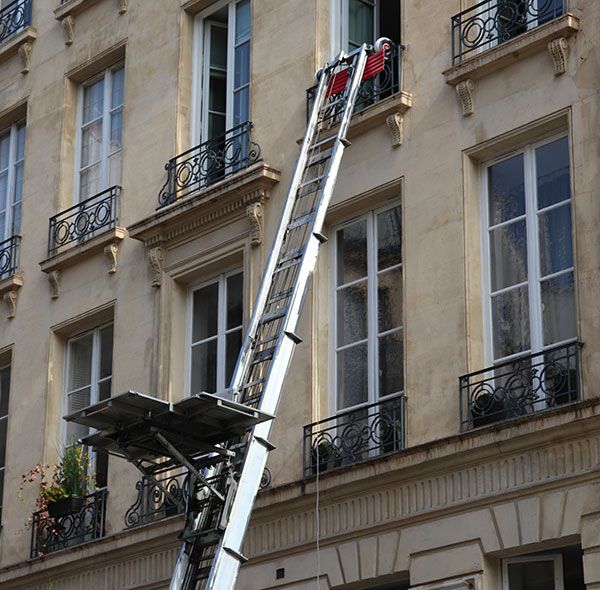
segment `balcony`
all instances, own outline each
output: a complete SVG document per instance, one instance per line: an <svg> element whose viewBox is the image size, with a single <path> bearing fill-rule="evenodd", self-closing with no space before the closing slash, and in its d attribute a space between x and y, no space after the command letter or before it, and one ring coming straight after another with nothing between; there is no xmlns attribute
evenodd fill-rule
<svg viewBox="0 0 600 590"><path fill-rule="evenodd" d="M168 205L191 194L206 188L260 161L260 146L251 140L252 122L246 122L231 129L221 136L207 141L182 153L170 160L165 166L167 173L167 179L158 196L158 209Z"/></svg>
<svg viewBox="0 0 600 590"><path fill-rule="evenodd" d="M18 255L21 238L20 236L14 236L4 241L0 242L0 280L7 279L16 273L18 265Z"/></svg>
<svg viewBox="0 0 600 590"><path fill-rule="evenodd" d="M452 64L455 65L485 49L491 48L523 34L541 25L556 19L564 14L563 0L546 0L540 3L536 0L484 0L452 17L451 21L452 35Z"/></svg>
<svg viewBox="0 0 600 590"><path fill-rule="evenodd" d="M564 406L580 399L580 343L575 342L516 359L460 377L459 382L460 391L461 431L466 431L511 419L526 416Z"/></svg>
<svg viewBox="0 0 600 590"><path fill-rule="evenodd" d="M23 29L31 25L32 0L16 0L0 10L0 43L2 43Z"/></svg>
<svg viewBox="0 0 600 590"><path fill-rule="evenodd" d="M396 452L405 448L405 407L406 397L401 395L355 409L338 413L336 416L304 426L304 477L306 478L356 463Z"/></svg>
<svg viewBox="0 0 600 590"><path fill-rule="evenodd" d="M390 116L396 116L401 118L412 105L412 95L402 91L402 59L404 48L401 44L393 43L386 57L383 71L371 78L362 82L358 94L355 111L349 131L349 137L355 136L377 125L387 122L392 134L393 144L396 148L402 142L401 131L401 124L396 125L397 129L389 121ZM338 107L333 106L325 115L325 119L332 128L338 123L342 114ZM306 91L306 115L308 121L312 108L317 86L313 86ZM332 95L327 99L333 104L339 95Z"/></svg>
<svg viewBox="0 0 600 590"><path fill-rule="evenodd" d="M37 512L32 515L31 558L39 557L70 547L101 538L105 535L106 502L108 493L107 489L103 489L83 498L83 507L77 512L54 518L50 517L47 512Z"/></svg>

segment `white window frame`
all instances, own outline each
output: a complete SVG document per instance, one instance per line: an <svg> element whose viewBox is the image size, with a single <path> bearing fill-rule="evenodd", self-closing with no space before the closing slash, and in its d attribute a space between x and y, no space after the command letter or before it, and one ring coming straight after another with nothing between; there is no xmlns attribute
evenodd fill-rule
<svg viewBox="0 0 600 590"><path fill-rule="evenodd" d="M539 245L539 215L569 203L571 208L571 215L573 220L573 170L571 158L571 143L568 133L561 133L527 145L482 164L481 185L480 192L482 196L481 219L481 243L483 275L484 353L486 366L491 366L532 354L537 354L545 350L577 341L577 336L547 345L543 344L543 334L541 292L541 279ZM491 285L491 271L489 235L490 228L489 217L488 169L495 164L512 158L523 153L525 196L525 215L520 217L526 219L527 245L527 260L528 272L526 281L498 291L496 293L524 285L528 287L530 334L530 348L499 359L494 359L493 342L494 332L491 301L492 294ZM535 149L563 138L567 138L569 149L569 163L570 197L542 209L537 209L537 197ZM573 266L543 277L543 281L572 271L575 277L575 255L572 223L571 230L573 249ZM517 218L491 226L498 227L505 224L514 223ZM577 301L577 281L575 280L575 305ZM574 313L577 319L577 308Z"/></svg>
<svg viewBox="0 0 600 590"><path fill-rule="evenodd" d="M348 0L331 0L330 8L331 12L330 23L331 53L332 58L338 55L340 51L348 51L349 21L349 7ZM374 41L379 37L379 15L380 7L379 0L373 0L374 4Z"/></svg>
<svg viewBox="0 0 600 590"><path fill-rule="evenodd" d="M550 554L546 555L526 556L519 557L507 558L502 560L502 590L510 590L508 576L508 568L509 564L538 562L551 561L554 565L554 590L564 590L563 564L562 555L560 554Z"/></svg>
<svg viewBox="0 0 600 590"><path fill-rule="evenodd" d="M21 126L24 130L25 137L24 141L26 141L26 124L24 119L14 123L0 134L0 138L9 135L9 155L7 181L7 193L5 215L5 226L4 235L0 235L0 242L8 239L14 235L17 235L21 232L13 233L14 211L16 205L22 202L22 193L21 198L17 203L15 200L15 187L16 169L19 164L23 163L24 167L25 153L23 153L23 158L17 160L18 131Z"/></svg>
<svg viewBox="0 0 600 590"><path fill-rule="evenodd" d="M204 31L205 20L210 20L211 15L225 7L228 9L227 30L228 30L227 49L226 114L226 130L233 128L234 90L235 31L236 5L245 0L220 0L197 14L194 19L193 48L193 57L192 72L193 70L191 132L192 146L202 143L208 139L208 102L204 87L204 83L209 67L209 60L204 58L207 53L207 41ZM251 32L250 45L250 69L252 62L252 34ZM251 20L253 11L253 5L251 1ZM249 80L251 80L251 72L249 72Z"/></svg>
<svg viewBox="0 0 600 590"><path fill-rule="evenodd" d="M192 362L192 348L197 345L217 339L217 368L216 393L223 393L229 385L225 382L226 376L226 336L240 329L239 327L227 329L227 279L237 274L242 274L242 286L245 281L245 275L243 267L237 266L236 267L214 276L211 278L191 286L188 292L187 314L186 357L185 380L185 392L188 397L192 395L191 386ZM193 335L193 303L194 293L218 282L217 321L217 334L194 343L192 339ZM244 330L245 308L244 286L242 292L242 321L241 328L243 341Z"/></svg>
<svg viewBox="0 0 600 590"><path fill-rule="evenodd" d="M123 104L113 109L111 105L113 72L125 68L125 63L120 61L79 85L77 93L76 138L75 167L73 195L73 205L80 203L80 182L82 170L81 163L82 138L84 90L104 78L104 87L102 121L102 154L100 162L101 170L100 174L99 193L109 188L109 157L119 152L122 163L123 141L123 135L121 135L121 148L110 154L110 133L111 115L121 109L123 113L123 124L124 118L125 95L123 99ZM90 195L85 198L92 198L96 195Z"/></svg>
<svg viewBox="0 0 600 590"><path fill-rule="evenodd" d="M405 342L405 319L404 304L402 311L402 326L378 333L378 305L369 305L369 301L378 303L377 278L381 271L377 271L377 246L376 223L377 215L387 210L402 206L400 201L394 201L381 207L375 208L335 226L331 229L330 252L330 267L332 271L329 283L329 388L329 415L332 416L352 410L356 410L374 403L392 399L404 395L404 390L383 396L377 394L379 385L377 340L379 336L395 332L401 331ZM339 288L337 284L337 232L363 219L367 220L367 248L369 252L367 264L367 401L347 408L338 408L337 361L337 292ZM387 272L397 268L404 268L403 243L401 232L401 263L388 267L381 272ZM404 272L403 274L402 294L404 298ZM405 368L405 353L402 361ZM345 287L353 283L345 283ZM365 280L358 278L357 282Z"/></svg>
<svg viewBox="0 0 600 590"><path fill-rule="evenodd" d="M90 405L94 404L99 402L99 384L113 378L114 370L114 347L113 350L113 358L111 358L111 375L100 379L100 352L101 348L100 335L101 330L113 325L113 348L114 346L114 322L110 321L80 333L68 338L66 344L64 369L63 388L63 416L68 415L70 411L68 404L69 395L75 392L88 388L86 386L70 391L68 390L69 384L69 378L72 359L71 350L71 346L72 342L85 337L93 333L91 371L90 384ZM67 422L62 418L61 438L63 449L74 443L67 440ZM89 462L92 473L96 470L96 453L92 451L89 455ZM94 428L90 428L90 433L97 431ZM111 383L111 397L112 395L112 381Z"/></svg>

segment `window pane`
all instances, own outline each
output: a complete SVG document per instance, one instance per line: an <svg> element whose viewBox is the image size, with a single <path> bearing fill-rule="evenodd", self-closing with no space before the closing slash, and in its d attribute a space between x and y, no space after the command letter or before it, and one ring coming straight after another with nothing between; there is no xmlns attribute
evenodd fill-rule
<svg viewBox="0 0 600 590"><path fill-rule="evenodd" d="M225 113L226 107L226 76L225 72L217 71L211 71L210 78L209 105L209 109L212 111L216 111L220 113Z"/></svg>
<svg viewBox="0 0 600 590"><path fill-rule="evenodd" d="M91 384L92 357L93 335L90 333L83 337L75 339L70 341L69 354L69 368L68 391L72 391Z"/></svg>
<svg viewBox="0 0 600 590"><path fill-rule="evenodd" d="M118 107L124 103L124 68L122 68L113 71L112 80L111 107L112 108Z"/></svg>
<svg viewBox="0 0 600 590"><path fill-rule="evenodd" d="M348 10L349 8L348 22L349 48L356 47L362 43L374 43L374 7L372 2L363 0L348 0Z"/></svg>
<svg viewBox="0 0 600 590"><path fill-rule="evenodd" d="M82 438L86 436L90 433L90 429L88 427L71 422L67 422L66 431L66 437L65 444L68 446L75 444Z"/></svg>
<svg viewBox="0 0 600 590"><path fill-rule="evenodd" d="M494 358L498 359L529 349L530 345L530 335L528 291L527 287L523 286L492 297L492 310L494 353Z"/></svg>
<svg viewBox="0 0 600 590"><path fill-rule="evenodd" d="M342 289L337 294L337 345L338 347L367 338L367 281L362 282Z"/></svg>
<svg viewBox="0 0 600 590"><path fill-rule="evenodd" d="M17 236L20 232L21 214L21 206L20 202L13 206L12 234Z"/></svg>
<svg viewBox="0 0 600 590"><path fill-rule="evenodd" d="M226 128L226 118L224 114L209 114L208 137L210 139L214 139L224 135ZM207 168L211 167L220 166L220 161L215 158L211 158L212 161L208 162L206 165Z"/></svg>
<svg viewBox="0 0 600 590"><path fill-rule="evenodd" d="M82 172L80 178L80 189L79 200L82 201L100 192L99 186L100 180L100 164L91 167Z"/></svg>
<svg viewBox="0 0 600 590"><path fill-rule="evenodd" d="M107 487L108 471L108 453L100 451L95 453L96 463L95 467L96 481L96 487L101 488Z"/></svg>
<svg viewBox="0 0 600 590"><path fill-rule="evenodd" d="M8 415L9 400L10 384L10 379L11 371L10 367L7 367L0 372L0 418Z"/></svg>
<svg viewBox="0 0 600 590"><path fill-rule="evenodd" d="M233 374L241 346L242 340L242 332L241 329L230 333L226 337L226 356L225 379L225 386L228 387L231 381L231 378Z"/></svg>
<svg viewBox="0 0 600 590"><path fill-rule="evenodd" d="M226 70L227 66L227 39L228 33L226 28L221 27L209 23L210 37L210 67Z"/></svg>
<svg viewBox="0 0 600 590"><path fill-rule="evenodd" d="M361 220L338 231L337 234L337 248L338 286L360 278L366 277L367 273L367 237L366 220Z"/></svg>
<svg viewBox="0 0 600 590"><path fill-rule="evenodd" d="M84 88L83 109L83 124L102 116L104 95L104 78L95 83Z"/></svg>
<svg viewBox="0 0 600 590"><path fill-rule="evenodd" d="M218 294L219 290L218 283L215 283L194 292L193 299L193 328L192 341L197 342L206 338L216 335L217 331L218 305Z"/></svg>
<svg viewBox="0 0 600 590"><path fill-rule="evenodd" d="M20 202L22 195L23 173L23 162L19 162L15 167L15 179L14 192L13 203Z"/></svg>
<svg viewBox="0 0 600 590"><path fill-rule="evenodd" d="M121 152L117 152L117 153L109 157L109 186L119 185L121 181L121 162L122 164Z"/></svg>
<svg viewBox="0 0 600 590"><path fill-rule="evenodd" d="M236 44L250 37L251 31L251 19L250 0L244 0L236 5L236 16L235 39Z"/></svg>
<svg viewBox="0 0 600 590"><path fill-rule="evenodd" d="M574 279L572 271L559 276L541 282L543 328L544 344L548 345L568 339L576 336L575 304L574 289Z"/></svg>
<svg viewBox="0 0 600 590"><path fill-rule="evenodd" d="M553 590L555 587L555 580L554 565L553 561L536 561L527 563L512 563L508 565L509 590Z"/></svg>
<svg viewBox="0 0 600 590"><path fill-rule="evenodd" d="M25 137L26 129L25 124L21 124L17 130L17 149L16 160L22 160L24 157L25 141Z"/></svg>
<svg viewBox="0 0 600 590"><path fill-rule="evenodd" d="M399 264L401 261L401 216L400 207L395 207L377 215L378 264L378 269L381 270L390 266Z"/></svg>
<svg viewBox="0 0 600 590"><path fill-rule="evenodd" d="M404 387L403 376L403 330L399 331L380 337L378 344L378 368L379 390L379 396L385 396L402 391Z"/></svg>
<svg viewBox="0 0 600 590"><path fill-rule="evenodd" d="M6 221L6 217L5 213L0 213L0 240L3 240L8 238L9 236L5 235L6 229L5 225Z"/></svg>
<svg viewBox="0 0 600 590"><path fill-rule="evenodd" d="M10 137L10 133L8 133L1 137L0 138L0 171L7 170L9 163Z"/></svg>
<svg viewBox="0 0 600 590"><path fill-rule="evenodd" d="M217 353L217 339L198 345L192 348L191 387L191 394L203 392L216 393Z"/></svg>
<svg viewBox="0 0 600 590"><path fill-rule="evenodd" d="M522 220L494 229L490 231L491 284L492 292L526 281L528 275L526 221Z"/></svg>
<svg viewBox="0 0 600 590"><path fill-rule="evenodd" d="M247 84L249 80L250 52L250 43L247 42L235 48L235 57L234 80L234 88L238 88L243 85Z"/></svg>
<svg viewBox="0 0 600 590"><path fill-rule="evenodd" d="M0 422L0 467L4 467L5 465L6 448L7 440L7 429L8 419L1 419Z"/></svg>
<svg viewBox="0 0 600 590"><path fill-rule="evenodd" d="M571 207L569 203L563 206L548 211L539 215L539 239L541 272L542 276L548 275L573 266L573 256L571 226Z"/></svg>
<svg viewBox="0 0 600 590"><path fill-rule="evenodd" d="M0 173L0 211L4 210L7 206L8 182L8 172Z"/></svg>
<svg viewBox="0 0 600 590"><path fill-rule="evenodd" d="M234 93L234 126L237 126L249 120L249 87L246 87Z"/></svg>
<svg viewBox="0 0 600 590"><path fill-rule="evenodd" d="M87 387L77 391L73 393L68 394L68 399L67 410L68 414L70 414L81 410L85 408L91 404L91 387Z"/></svg>
<svg viewBox="0 0 600 590"><path fill-rule="evenodd" d="M488 170L489 216L489 222L490 226L500 223L525 214L524 173L523 155L522 154L490 166Z"/></svg>
<svg viewBox="0 0 600 590"><path fill-rule="evenodd" d="M100 330L100 380L111 375L112 375L113 342L113 333L114 329L112 324Z"/></svg>
<svg viewBox="0 0 600 590"><path fill-rule="evenodd" d="M337 353L337 383L338 401L337 405L338 409L347 408L368 401L367 376L367 344L363 343L344 350Z"/></svg>
<svg viewBox="0 0 600 590"><path fill-rule="evenodd" d="M570 198L570 183L569 162L568 139L565 137L535 149L537 175L538 207L541 209L550 205Z"/></svg>
<svg viewBox="0 0 600 590"><path fill-rule="evenodd" d="M402 284L402 267L397 268L380 274L378 278L378 331L383 332L398 327L402 326L403 320L402 315L403 311Z"/></svg>
<svg viewBox="0 0 600 590"><path fill-rule="evenodd" d="M241 325L243 321L243 273L239 273L227 278L227 330Z"/></svg>
<svg viewBox="0 0 600 590"><path fill-rule="evenodd" d="M122 121L123 113L122 109L112 113L111 118L111 129L110 144L109 153L113 153L121 149L122 145L121 141L122 135Z"/></svg>
<svg viewBox="0 0 600 590"><path fill-rule="evenodd" d="M85 167L100 160L102 155L102 122L95 122L82 130L82 142L81 163L81 167Z"/></svg>
<svg viewBox="0 0 600 590"><path fill-rule="evenodd" d="M109 378L99 383L98 388L98 398L100 402L111 397L111 388L112 380Z"/></svg>

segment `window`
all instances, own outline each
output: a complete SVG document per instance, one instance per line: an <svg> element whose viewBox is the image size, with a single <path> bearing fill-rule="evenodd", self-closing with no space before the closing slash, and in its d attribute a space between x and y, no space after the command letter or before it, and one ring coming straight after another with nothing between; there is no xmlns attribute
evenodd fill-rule
<svg viewBox="0 0 600 590"><path fill-rule="evenodd" d="M332 0L332 52L334 56L341 50L350 51L358 47L365 42L371 44L379 37L387 37L396 42L400 42L400 3L396 0Z"/></svg>
<svg viewBox="0 0 600 590"><path fill-rule="evenodd" d="M242 0L235 2L218 2L217 7L207 14L200 14L196 24L197 46L202 49L197 50L199 68L201 75L200 85L201 89L200 97L201 111L199 132L200 142L216 139L224 135L226 131L249 120L249 106L251 15L250 0Z"/></svg>
<svg viewBox="0 0 600 590"><path fill-rule="evenodd" d="M499 161L489 164L485 169L485 204L486 228L484 241L488 262L486 270L488 330L488 354L494 364L572 341L576 338L574 269L571 222L571 202L569 149L567 136L547 142L530 146Z"/></svg>
<svg viewBox="0 0 600 590"><path fill-rule="evenodd" d="M9 404L9 397L11 373L11 367L9 365L0 368L0 524L2 521L3 495L6 459L7 437L8 414Z"/></svg>
<svg viewBox="0 0 600 590"><path fill-rule="evenodd" d="M10 129L0 136L0 242L20 233L22 191L24 162L25 134L25 122L12 124Z"/></svg>
<svg viewBox="0 0 600 590"><path fill-rule="evenodd" d="M70 414L110 397L112 381L113 331L113 324L109 324L86 332L68 340L67 346L65 414ZM96 480L98 487L107 487L108 455L102 452L94 453L93 461L96 474ZM70 422L65 422L65 446L75 444L77 440L90 434L92 430L88 427Z"/></svg>
<svg viewBox="0 0 600 590"><path fill-rule="evenodd" d="M77 162L76 201L81 202L112 186L119 185L121 177L122 137L124 94L124 67L121 65L107 70L97 77L81 87L79 102L79 149Z"/></svg>
<svg viewBox="0 0 600 590"><path fill-rule="evenodd" d="M238 270L220 276L216 279L202 285L191 292L190 302L191 310L191 323L189 351L189 393L194 394L202 392L215 393L224 392L229 385L241 347L243 316L243 273Z"/></svg>
<svg viewBox="0 0 600 590"><path fill-rule="evenodd" d="M557 17L563 13L563 0L493 0L495 5L491 12L495 17L498 29L498 43L508 40Z"/></svg>
<svg viewBox="0 0 600 590"><path fill-rule="evenodd" d="M401 393L404 387L403 362L402 259L401 248L401 212L399 204L366 215L343 225L335 231L335 241L332 249L334 274L332 301L332 374L335 410L339 411L379 401Z"/></svg>

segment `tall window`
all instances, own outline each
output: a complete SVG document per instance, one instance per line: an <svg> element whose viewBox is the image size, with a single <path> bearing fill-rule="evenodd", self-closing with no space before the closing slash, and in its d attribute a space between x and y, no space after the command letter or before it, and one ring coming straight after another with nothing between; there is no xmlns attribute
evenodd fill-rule
<svg viewBox="0 0 600 590"><path fill-rule="evenodd" d="M486 166L485 199L486 232L484 241L487 252L486 278L488 293L489 357L496 363L571 341L576 337L574 270L571 221L571 203L569 149L567 136L529 146L517 153Z"/></svg>
<svg viewBox="0 0 600 590"><path fill-rule="evenodd" d="M396 42L400 42L400 2L396 0L332 0L332 43L333 55L341 50L350 51L358 47L363 43L372 44L378 37L387 37Z"/></svg>
<svg viewBox="0 0 600 590"><path fill-rule="evenodd" d="M535 556L521 557L503 560L503 590L534 590L538 589L551 590L564 590L563 578L562 555L546 555L544 556Z"/></svg>
<svg viewBox="0 0 600 590"><path fill-rule="evenodd" d="M378 401L402 392L404 387L403 362L402 259L401 248L401 212L399 204L382 210L377 210L336 229L333 251L334 269L332 328L334 359L332 363L336 410L342 410Z"/></svg>
<svg viewBox="0 0 600 590"><path fill-rule="evenodd" d="M120 183L121 173L123 108L124 104L124 67L120 65L105 71L99 76L82 86L80 94L80 117L77 191L78 201L82 201Z"/></svg>
<svg viewBox="0 0 600 590"><path fill-rule="evenodd" d="M498 31L498 42L502 42L521 34L529 29L534 28L563 14L563 0L493 0L488 7L482 7L483 11L487 12L496 19Z"/></svg>
<svg viewBox="0 0 600 590"><path fill-rule="evenodd" d="M217 7L208 14L202 14L197 22L197 33L200 44L202 56L198 63L201 64L201 109L200 142L211 140L221 136L228 130L249 120L250 45L251 31L251 9L250 0L218 2Z"/></svg>
<svg viewBox="0 0 600 590"><path fill-rule="evenodd" d="M243 274L239 270L222 275L192 291L191 296L191 315L189 391L192 395L201 392L222 393L229 385L241 347L243 316Z"/></svg>
<svg viewBox="0 0 600 590"><path fill-rule="evenodd" d="M23 176L25 139L25 122L12 125L10 129L0 136L0 243L14 235L18 235L20 231Z"/></svg>
<svg viewBox="0 0 600 590"><path fill-rule="evenodd" d="M66 414L70 414L110 397L112 384L113 325L111 324L81 334L68 340L67 347L67 358L65 406ZM70 422L65 422L65 446L74 445L77 440L90 434L92 430L88 427ZM97 485L104 488L107 484L108 455L102 452L94 453L94 459Z"/></svg>
<svg viewBox="0 0 600 590"><path fill-rule="evenodd" d="M9 397L11 373L11 367L10 365L0 368L0 524L2 521L3 495L6 458L7 436L8 415L9 405Z"/></svg>

